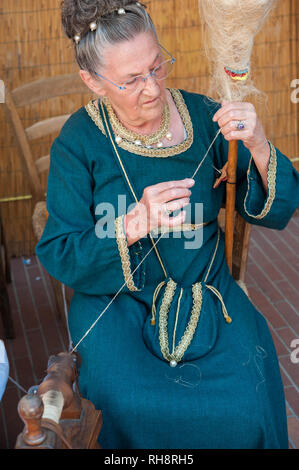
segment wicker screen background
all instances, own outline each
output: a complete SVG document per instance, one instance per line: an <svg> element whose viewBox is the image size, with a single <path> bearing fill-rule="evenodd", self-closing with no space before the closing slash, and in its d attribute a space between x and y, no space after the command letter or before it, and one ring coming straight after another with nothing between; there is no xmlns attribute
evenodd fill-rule
<svg viewBox="0 0 299 470"><path fill-rule="evenodd" d="M268 100L266 104L255 103L259 116L265 127L268 139L292 160L298 169L298 103L291 99L291 94L299 99L299 93L290 85L297 79L297 86L299 90L298 53L298 28L299 4L298 0L280 0L276 9L269 19L266 26L257 36L252 58L253 71L257 87L266 93ZM79 69L74 61L72 46L69 40L64 37L60 23L60 0L16 0L8 2L0 1L0 77L11 90L29 82L40 78L75 72ZM209 65L203 51L197 0L145 0L158 31L161 43L176 56L175 69L167 85L206 94L208 90L209 78ZM36 242L32 229L31 218L33 209L27 175L23 169L10 125L7 121L4 109L5 104L0 104L0 204L6 239L10 256L28 256L33 253ZM68 96L29 106L21 111L22 122L26 128L37 120L61 114L71 113L87 103L89 95ZM34 159L47 154L54 137L40 139L33 144ZM43 175L42 180L46 192L47 175Z"/></svg>

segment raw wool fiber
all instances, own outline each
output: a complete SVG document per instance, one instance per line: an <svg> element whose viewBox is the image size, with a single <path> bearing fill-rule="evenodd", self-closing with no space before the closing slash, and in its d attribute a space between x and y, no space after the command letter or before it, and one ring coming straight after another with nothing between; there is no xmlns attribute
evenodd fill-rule
<svg viewBox="0 0 299 470"><path fill-rule="evenodd" d="M255 87L251 77L250 68L250 60L255 37L260 30L267 17L276 4L278 0L199 0L199 8L203 29L205 52L209 60L212 64L212 76L210 82L209 94L220 102L224 100L233 101L242 101L246 96L261 93ZM243 80L233 80L225 71L225 67L239 71L248 69L249 73L247 79Z"/></svg>

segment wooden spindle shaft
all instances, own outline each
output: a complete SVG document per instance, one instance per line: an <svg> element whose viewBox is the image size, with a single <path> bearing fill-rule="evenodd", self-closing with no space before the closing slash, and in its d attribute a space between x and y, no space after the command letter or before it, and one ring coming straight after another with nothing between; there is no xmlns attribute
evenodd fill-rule
<svg viewBox="0 0 299 470"><path fill-rule="evenodd" d="M18 407L18 412L20 417L24 423L25 427L23 433L23 438L25 443L31 446L36 446L42 443L45 439L46 435L44 431L41 427L41 419L43 412L44 408L43 403L40 397L36 394L28 394L23 397L19 402Z"/></svg>
<svg viewBox="0 0 299 470"><path fill-rule="evenodd" d="M226 205L225 228L225 251L226 259L231 275L232 273L232 259L234 235L234 220L235 208L236 186L236 174L237 164L238 144L238 140L229 141L229 147L228 160L227 173L226 196Z"/></svg>

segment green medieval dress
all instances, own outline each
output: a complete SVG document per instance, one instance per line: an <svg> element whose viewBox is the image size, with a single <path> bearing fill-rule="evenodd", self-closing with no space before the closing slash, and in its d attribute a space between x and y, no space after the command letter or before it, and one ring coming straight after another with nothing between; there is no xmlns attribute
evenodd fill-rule
<svg viewBox="0 0 299 470"><path fill-rule="evenodd" d="M270 332L265 319L230 274L225 258L223 232L218 226L217 217L225 196L225 183L213 189L217 174L215 168L221 169L227 160L228 142L219 135L196 175L186 219L180 230L167 229L157 244L160 261L152 243L162 234L158 231L145 237L128 247L124 233L123 218L135 202L118 164L109 137L110 123L106 126L102 108L91 101L68 119L52 146L47 193L48 220L41 239L36 247L36 254L49 274L75 291L67 317L74 346L111 303L78 347L81 363L79 383L82 395L93 402L96 408L102 410L103 426L98 440L104 449L233 449L288 448L288 440L284 394L277 357ZM202 95L171 88L172 95L185 127L186 137L182 143L171 147L156 149L139 146L124 140L115 145L139 200L145 187L161 182L191 177L204 156L219 128L211 119L220 106ZM250 223L278 230L284 229L299 204L299 175L287 157L269 142L271 153L267 177L267 192L248 149L239 140L236 197L236 209ZM170 361L178 357L176 367L170 367Z"/></svg>

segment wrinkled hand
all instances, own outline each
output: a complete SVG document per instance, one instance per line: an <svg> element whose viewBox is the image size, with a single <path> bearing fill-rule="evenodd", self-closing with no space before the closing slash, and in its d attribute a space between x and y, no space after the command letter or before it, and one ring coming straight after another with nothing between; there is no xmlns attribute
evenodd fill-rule
<svg viewBox="0 0 299 470"><path fill-rule="evenodd" d="M257 116L255 108L253 104L246 102L231 102L223 101L222 106L215 114L213 117L213 121L217 122L225 139L229 141L234 140L242 140L244 144L250 151L255 153L260 150L264 150L268 145L267 139L262 125ZM245 127L243 130L239 130L235 127L239 121L244 122Z"/></svg>
<svg viewBox="0 0 299 470"><path fill-rule="evenodd" d="M217 122L225 139L229 141L234 140L241 140L246 148L248 148L254 160L262 179L265 190L267 190L267 172L270 156L270 148L262 125L257 116L255 108L251 103L243 102L231 102L223 101L222 106L215 114L213 117L213 121ZM243 122L245 126L243 130L239 130L235 127L239 121Z"/></svg>
<svg viewBox="0 0 299 470"><path fill-rule="evenodd" d="M183 180L168 181L149 186L145 188L141 199L131 212L125 215L124 220L124 224L128 245L129 246L136 241L145 236L152 230L161 226L172 227L178 226L185 222L186 212L183 210L176 216L169 217L169 213L180 209L189 204L190 200L191 192L189 188L193 186L195 182L192 178L187 178ZM166 209L170 212L165 212Z"/></svg>

